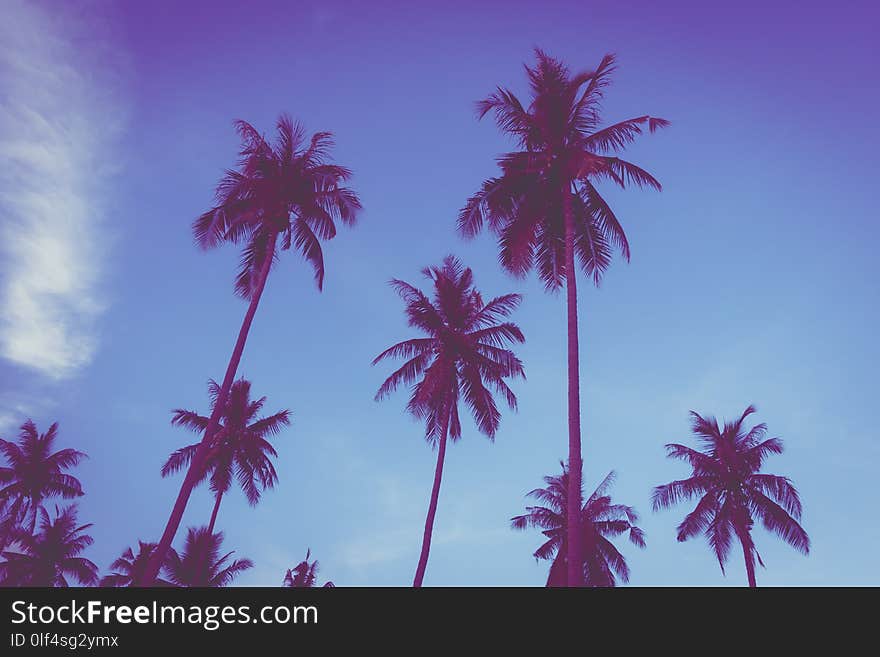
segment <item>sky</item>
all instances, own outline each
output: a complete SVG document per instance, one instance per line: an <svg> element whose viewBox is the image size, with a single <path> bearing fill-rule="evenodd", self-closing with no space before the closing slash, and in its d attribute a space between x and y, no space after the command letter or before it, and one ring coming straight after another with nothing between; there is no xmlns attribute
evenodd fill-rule
<svg viewBox="0 0 880 657"><path fill-rule="evenodd" d="M628 232L633 261L615 261L598 290L583 279L579 288L585 492L615 469L614 500L637 508L648 540L645 551L620 541L635 585L745 585L745 570L735 548L725 577L703 539L677 544L674 528L691 506L652 514L649 494L655 485L688 475L684 465L664 458L665 442L690 443L688 412L735 418L751 402L787 451L766 461L766 471L791 477L801 493L812 550L806 558L758 528L758 585L880 585L876 423L878 292L876 158L879 143L876 11L870 4L644 2L444 3L372 2L133 3L0 1L0 436L11 440L28 417L42 430L59 421L59 447L77 447L91 457L75 470L86 491L78 511L96 541L87 554L104 571L127 546L159 537L182 479L158 474L165 457L195 437L170 425L171 408L207 411L206 380L222 377L246 306L231 290L239 256L233 245L204 253L192 243L191 221L210 206L219 176L235 164L238 144L232 121L241 117L268 133L281 111L336 137L335 160L351 168L364 208L359 223L325 245L325 291L317 292L309 265L286 252L270 277L239 368L270 411L290 408L293 425L277 438L279 484L253 509L238 490L226 495L218 519L227 549L256 563L236 584L275 585L309 550L320 563L319 579L342 585L409 585L415 571L435 462L420 425L404 413L405 392L379 404L372 397L391 367L369 365L382 349L411 335L389 278L424 284L419 270L453 253L474 270L477 286L488 296L519 291L525 299L514 317L527 337L519 351L528 379L514 383L520 410L505 413L494 444L465 422L462 439L448 450L425 585L543 585L548 566L530 556L542 537L508 528L544 475L555 474L567 452L564 294L547 294L535 277L515 280L501 270L491 235L464 242L454 231L458 209L496 169L495 157L512 147L489 120L477 121L473 104L501 84L527 96L523 68L537 45L579 70L592 68L609 51L620 63L603 107L606 123L646 114L670 119L672 127L639 140L626 154L661 180L663 192L601 188ZM212 499L200 488L189 503L182 527L208 524Z"/></svg>

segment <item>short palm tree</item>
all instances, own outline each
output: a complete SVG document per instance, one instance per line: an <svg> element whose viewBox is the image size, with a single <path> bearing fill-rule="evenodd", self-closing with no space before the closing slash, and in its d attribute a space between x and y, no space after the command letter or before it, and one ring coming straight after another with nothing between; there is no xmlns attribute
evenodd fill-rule
<svg viewBox="0 0 880 657"><path fill-rule="evenodd" d="M206 527L188 529L183 552L169 552L166 566L171 584L181 587L221 587L229 585L240 573L253 567L252 561L248 559L238 559L230 562L233 550L220 557L223 536L223 532L209 533Z"/></svg>
<svg viewBox="0 0 880 657"><path fill-rule="evenodd" d="M343 184L351 177L351 170L328 161L333 140L330 132L317 132L307 142L304 128L284 114L277 121L277 139L272 145L249 123L239 120L235 124L243 142L238 170L228 170L216 189L216 205L199 217L192 225L196 241L204 249L214 248L225 242L243 245L240 270L235 283L236 294L250 301L200 446L194 455L157 548L143 577L148 585L157 575L165 555L173 541L192 491L200 479L213 435L217 431L242 355L245 343L272 265L280 250L296 249L312 265L318 289L322 288L325 270L321 242L336 236L336 221L353 226L361 207L357 194Z"/></svg>
<svg viewBox="0 0 880 657"><path fill-rule="evenodd" d="M22 526L31 535L35 529L39 512L45 499L56 497L70 499L84 495L79 479L67 473L87 456L82 452L68 448L53 452L54 444L58 434L58 423L53 423L45 433L40 435L34 423L30 418L21 427L17 443L0 439L0 450L8 465L0 468L0 550L7 546L12 535Z"/></svg>
<svg viewBox="0 0 880 657"><path fill-rule="evenodd" d="M405 301L409 325L425 335L397 343L377 356L373 364L388 358L405 358L406 362L385 380L375 396L380 401L402 385L412 385L412 393L406 409L426 423L426 437L432 445L439 445L437 462L419 561L414 580L415 588L422 585L429 553L434 519L437 506L448 437L457 440L462 434L457 402L463 398L470 409L478 429L493 440L502 417L493 397L493 391L503 397L511 409L516 409L516 397L504 380L524 375L522 363L505 344L524 342L522 331L514 324L503 320L519 305L521 297L515 294L503 295L485 303L473 284L473 273L450 255L440 267L428 267L422 272L433 284L433 300L417 288L401 280L392 280L392 286Z"/></svg>
<svg viewBox="0 0 880 657"><path fill-rule="evenodd" d="M723 572L734 538L738 540L742 547L749 586L756 587L755 560L763 566L752 537L753 521L760 520L765 528L805 555L809 553L810 539L799 523L802 507L798 492L787 477L760 473L765 457L783 452L783 444L779 438L766 439L767 425L760 423L747 430L742 424L756 409L750 405L738 419L720 426L714 417L704 418L691 410L692 431L704 448L701 452L680 444L666 444L668 457L685 461L692 468L692 476L656 487L652 495L654 511L699 497L697 505L678 526L677 540L682 542L703 533L713 550Z"/></svg>
<svg viewBox="0 0 880 657"><path fill-rule="evenodd" d="M30 533L20 529L14 539L20 550L3 552L4 562L0 563L0 583L6 586L45 587L68 587L70 577L84 586L94 586L98 581L97 566L90 560L79 555L93 543L93 538L84 532L93 525L77 525L76 505L70 505L60 512L56 506L56 516L53 520L43 506L39 508L39 531Z"/></svg>
<svg viewBox="0 0 880 657"><path fill-rule="evenodd" d="M307 554L304 560L291 569L288 569L283 580L283 586L291 588L313 588L317 586L317 574L319 567L317 559L309 563L310 554L310 550L307 550ZM328 581L322 587L336 587L332 581Z"/></svg>
<svg viewBox="0 0 880 657"><path fill-rule="evenodd" d="M134 553L131 547L126 548L122 555L111 564L110 568L113 572L101 578L99 586L104 587L124 587L136 585L146 566L157 544L138 541L138 553ZM170 586L168 582L160 578L155 581L156 586Z"/></svg>
<svg viewBox="0 0 880 657"><path fill-rule="evenodd" d="M666 120L645 115L604 127L600 126L600 103L614 68L614 56L606 55L595 70L573 73L561 62L537 49L535 67L526 67L532 101L526 108L512 91L501 87L476 106L480 117L492 112L501 131L515 140L520 150L499 157L501 175L485 180L479 192L469 199L459 217L459 232L466 237L476 236L487 222L489 229L498 236L502 266L516 276L524 276L535 267L549 292L566 287L568 326L568 406L570 487L567 512L569 525L575 527L580 515L582 466L580 418L578 318L575 261L598 286L616 248L627 261L631 251L622 226L596 185L606 179L622 187L633 184L661 189L658 181L643 169L616 156L646 128L652 132L669 124ZM571 552L569 586L581 584L581 572L575 565L580 532L575 532L568 548Z"/></svg>
<svg viewBox="0 0 880 657"><path fill-rule="evenodd" d="M208 527L208 533L213 533L221 500L231 487L234 476L250 503L255 506L259 501L263 490L274 487L278 477L271 460L278 455L267 438L278 434L282 428L290 424L290 410L283 410L267 417L258 417L267 398L250 399L251 383L242 377L234 383L218 429L205 461L205 468L199 483L210 476L210 489L214 493L215 501ZM201 443L195 443L174 451L162 467L161 474L166 477L189 465ZM211 419L189 410L177 409L173 411L172 423L201 434ZM212 408L216 405L220 387L212 379L208 385Z"/></svg>
<svg viewBox="0 0 880 657"><path fill-rule="evenodd" d="M627 532L630 542L641 548L645 547L644 532L636 525L639 516L632 507L613 503L608 491L617 475L611 471L582 506L580 529L581 535L583 581L588 586L614 587L618 581L628 582L630 573L626 560L610 540ZM547 540L533 553L537 560L552 560L546 586L551 587L564 587L567 583L568 536L566 516L569 478L566 465L562 463L562 475L543 477L547 486L529 492L527 496L538 500L542 505L526 507L526 514L511 518L511 527L518 530L530 528L540 529Z"/></svg>

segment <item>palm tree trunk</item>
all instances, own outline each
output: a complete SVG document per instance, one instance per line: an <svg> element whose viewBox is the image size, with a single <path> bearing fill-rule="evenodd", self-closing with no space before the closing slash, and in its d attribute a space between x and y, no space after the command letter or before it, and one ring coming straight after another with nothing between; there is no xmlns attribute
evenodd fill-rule
<svg viewBox="0 0 880 657"><path fill-rule="evenodd" d="M751 548L751 544L750 540L743 540L741 537L741 542L744 556L749 587L756 588L754 552Z"/></svg>
<svg viewBox="0 0 880 657"><path fill-rule="evenodd" d="M215 502L208 527L208 533L213 535L213 532L218 512L222 498L223 494L222 492L217 492Z"/></svg>
<svg viewBox="0 0 880 657"><path fill-rule="evenodd" d="M426 519L421 552L413 584L414 588L421 588L427 564L429 554L435 515L438 501L446 450L448 429L450 412L447 410L444 417L433 484L428 512Z"/></svg>
<svg viewBox="0 0 880 657"><path fill-rule="evenodd" d="M218 429L220 419L224 411L255 313L264 289L273 258L277 236L274 232L269 239L266 252L267 256L260 271L259 278L243 322L215 405L203 438L193 458L182 485L163 534L145 570L140 585L151 586L156 578L182 519L183 514L206 457L211 440Z"/></svg>
<svg viewBox="0 0 880 657"><path fill-rule="evenodd" d="M30 524L29 529L29 534L33 536L36 528L37 518L40 504L36 502L32 497L31 499L28 511L31 516Z"/></svg>
<svg viewBox="0 0 880 657"><path fill-rule="evenodd" d="M563 204L565 224L565 259L568 345L568 414L569 436L569 489L567 493L567 580L570 587L583 586L580 522L582 499L582 466L580 420L579 375L579 352L576 274L574 252L574 221L571 204L571 193L567 183L563 193Z"/></svg>

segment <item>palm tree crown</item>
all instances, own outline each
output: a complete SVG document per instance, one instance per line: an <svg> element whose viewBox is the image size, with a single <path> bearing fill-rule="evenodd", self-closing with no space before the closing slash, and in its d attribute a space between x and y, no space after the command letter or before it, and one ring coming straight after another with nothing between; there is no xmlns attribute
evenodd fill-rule
<svg viewBox="0 0 880 657"><path fill-rule="evenodd" d="M760 473L765 457L784 452L780 438L766 438L767 424L760 423L747 430L742 424L756 409L750 405L738 419L720 426L714 417L705 418L691 411L692 431L704 449L699 451L680 444L666 444L668 457L685 461L692 468L692 475L686 479L673 481L655 488L652 497L654 511L699 497L697 505L678 526L677 540L684 541L703 533L711 546L723 572L734 538L739 540L743 549L750 586L754 584L754 559L763 565L751 536L754 520L760 520L766 529L803 554L809 554L810 539L799 523L802 507L798 492L787 477Z"/></svg>
<svg viewBox="0 0 880 657"><path fill-rule="evenodd" d="M222 587L231 583L238 574L253 567L251 559L239 559L228 562L235 552L231 551L220 557L220 552L223 539L223 532L209 533L206 527L188 529L183 552L169 551L167 561L167 569L171 583L183 587Z"/></svg>
<svg viewBox="0 0 880 657"><path fill-rule="evenodd" d="M283 410L266 417L258 417L265 403L266 396L255 400L250 399L251 383L243 378L236 381L231 388L229 399L223 412L218 430L213 437L199 483L210 476L210 488L218 498L229 491L234 476L252 506L259 502L262 490L273 487L277 481L277 474L271 459L277 456L277 452L267 438L278 434L282 428L290 424L290 410ZM174 451L162 467L161 474L166 477L189 465L201 443L195 443ZM191 410L177 409L173 411L172 424L186 428L198 433L204 433L210 419ZM219 385L211 379L208 385L212 411L215 407L219 393Z"/></svg>
<svg viewBox="0 0 880 657"><path fill-rule="evenodd" d="M56 518L52 520L44 507L39 508L39 531L34 534L20 529L14 539L20 547L19 551L2 552L6 562L0 563L0 583L9 586L47 587L68 587L68 576L85 586L93 586L98 582L97 566L91 561L79 555L94 542L92 537L82 532L90 528L91 524L77 525L76 505L70 505L60 512L56 506Z"/></svg>
<svg viewBox="0 0 880 657"><path fill-rule="evenodd" d="M423 332L426 336L402 341L385 350L374 359L373 365L387 358L407 358L406 362L386 379L376 394L376 400L384 399L401 385L413 385L407 408L414 416L426 420L426 435L430 441L438 439L448 412L448 433L454 441L462 435L457 401L463 396L470 409L479 430L492 440L500 423L500 412L495 403L492 391L501 395L512 409L516 409L516 397L504 379L524 376L523 364L505 344L525 341L522 332L514 323L503 321L520 303L521 295L511 294L497 297L486 303L473 285L473 273L450 255L440 267L425 268L422 273L433 282L434 289L433 300L417 288L401 280L393 280L392 285L405 302L409 325Z"/></svg>
<svg viewBox="0 0 880 657"><path fill-rule="evenodd" d="M295 247L312 266L319 290L323 286L324 268L321 240L331 240L336 234L336 220L352 226L362 205L356 194L342 184L350 178L351 170L328 161L334 138L330 132L316 132L307 142L305 128L285 114L276 121L277 141L271 145L249 122L238 120L235 124L243 142L238 170L228 170L216 189L216 206L200 216L193 225L196 242L204 248L212 248L225 241L244 245L239 273L236 282L236 293L248 299L253 293L261 267L267 258L274 258L276 239L280 237L283 251Z"/></svg>
<svg viewBox="0 0 880 657"><path fill-rule="evenodd" d="M501 87L476 105L480 118L493 111L499 128L514 139L522 150L505 154L498 159L502 175L486 180L479 192L469 199L459 217L459 231L468 238L479 233L485 222L499 238L501 262L506 269L520 277L535 267L548 290L560 288L566 278L565 245L566 236L565 205L570 202L574 231L574 247L582 268L598 285L616 247L628 261L631 249L621 224L594 184L607 179L623 188L630 184L661 189L660 183L645 170L615 155L646 129L652 132L669 124L666 120L644 115L601 128L600 120L601 99L615 68L613 55L606 55L595 70L576 73L542 51L537 49L535 67L525 66L533 99L527 109L512 91Z"/></svg>
<svg viewBox="0 0 880 657"><path fill-rule="evenodd" d="M136 555L130 546L110 566L111 573L101 578L99 586L104 587L123 587L135 585L145 570L152 554L156 547L156 543L148 543L138 540L138 553ZM169 586L168 582L158 578L155 582L155 586Z"/></svg>
<svg viewBox="0 0 880 657"><path fill-rule="evenodd" d="M583 504L581 519L584 582L588 586L615 586L618 580L628 583L630 572L625 559L609 539L626 533L633 544L641 548L645 547L644 533L636 524L639 516L632 507L613 503L608 491L616 476L612 470ZM533 490L526 495L543 503L538 506L526 507L526 514L511 518L511 528L522 530L532 527L540 529L547 540L534 552L535 559L552 560L546 586L565 586L567 582L567 523L566 514L569 478L566 465L562 463L562 475L544 477L546 487Z"/></svg>
<svg viewBox="0 0 880 657"><path fill-rule="evenodd" d="M74 498L84 495L79 479L66 473L86 457L85 453L72 449L63 449L56 452L52 451L58 432L58 424L54 422L44 434L39 434L35 424L29 419L21 426L18 443L0 439L0 450L8 463L8 467L0 467L0 545L0 549L6 546L10 537L23 522L32 534L36 525L39 510L44 500L51 497Z"/></svg>
<svg viewBox="0 0 880 657"><path fill-rule="evenodd" d="M287 570L283 582L283 587L296 588L312 588L317 586L317 574L319 567L317 559L309 563L310 553L308 549L305 559L293 568ZM328 581L322 587L336 587L332 581Z"/></svg>

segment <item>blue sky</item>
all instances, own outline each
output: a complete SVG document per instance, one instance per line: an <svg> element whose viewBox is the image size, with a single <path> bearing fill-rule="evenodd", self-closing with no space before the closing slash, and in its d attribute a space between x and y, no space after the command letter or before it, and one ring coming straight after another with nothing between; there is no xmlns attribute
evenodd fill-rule
<svg viewBox="0 0 880 657"><path fill-rule="evenodd" d="M419 269L453 252L474 269L477 285L489 296L517 290L526 298L516 317L528 340L519 351L529 379L516 383L520 412L506 414L494 445L466 423L462 440L448 451L426 585L541 585L547 569L531 557L540 536L510 531L508 519L522 511L525 495L566 456L564 296L547 295L536 279L514 280L501 271L491 236L464 243L454 232L456 213L509 146L490 121L477 122L472 105L502 83L526 95L522 65L538 45L577 68L592 68L610 50L620 63L604 109L608 122L648 113L672 120L672 128L639 141L627 155L660 178L664 192L604 190L628 232L633 262L615 262L600 289L580 285L584 454L587 493L611 468L619 473L613 497L640 510L649 547L643 551L622 543L636 585L742 585L746 575L735 550L725 578L702 539L678 545L673 529L689 508L652 514L648 500L652 486L686 475L683 465L664 459L664 442L688 442L688 410L731 418L751 402L787 448L766 469L792 478L802 494L813 553L806 559L760 529L755 540L768 569L757 572L759 585L880 584L875 467L880 456L874 419L877 361L877 208L870 180L878 147L875 8L846 2L822 10L797 3L743 3L724 9L693 3L490 3L256 3L207 8L196 3L26 3L3 0L7 20L0 41L0 220L4 238L0 263L0 433L8 439L28 416L42 429L59 420L62 443L90 453L77 472L88 494L80 501L80 519L94 523L91 556L103 569L128 545L159 536L181 480L158 477L163 458L193 437L169 425L171 408L207 409L206 379L221 378L246 306L231 293L238 255L232 247L203 254L192 244L190 221L208 207L222 169L234 165L238 143L230 122L241 117L268 132L281 110L337 137L336 159L351 168L365 208L359 224L325 246L325 291L317 293L309 267L288 253L270 277L240 368L270 409L291 408L294 425L277 439L279 484L255 510L235 491L224 500L218 522L229 548L257 563L237 583L274 586L310 547L325 577L344 585L409 585L415 568L435 461L418 424L403 413L405 393L379 405L371 398L389 369L369 366L376 353L408 335L400 301L385 283L394 276L419 283ZM206 524L212 501L202 489L190 501L184 525Z"/></svg>

